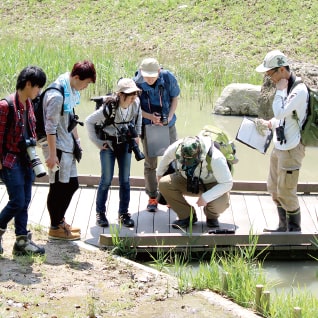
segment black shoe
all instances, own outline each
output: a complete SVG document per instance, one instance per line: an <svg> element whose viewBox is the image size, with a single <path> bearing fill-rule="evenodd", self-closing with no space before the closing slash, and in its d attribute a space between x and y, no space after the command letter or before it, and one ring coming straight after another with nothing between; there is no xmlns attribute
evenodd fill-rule
<svg viewBox="0 0 318 318"><path fill-rule="evenodd" d="M176 229L181 228L185 228L189 227L190 221L190 217L187 218L179 220L175 220L172 224L172 227ZM197 216L195 213L192 218L192 224L196 223L198 221Z"/></svg>
<svg viewBox="0 0 318 318"><path fill-rule="evenodd" d="M211 228L219 227L219 224L218 219L207 219L207 227L213 227Z"/></svg>
<svg viewBox="0 0 318 318"><path fill-rule="evenodd" d="M96 215L96 225L102 227L108 227L109 225L109 223L106 217L105 213L101 212L97 212Z"/></svg>
<svg viewBox="0 0 318 318"><path fill-rule="evenodd" d="M128 227L133 227L134 225L134 220L131 219L131 215L128 213L123 213L125 214L120 214L119 217L119 222L125 226Z"/></svg>
<svg viewBox="0 0 318 318"><path fill-rule="evenodd" d="M157 197L157 202L162 205L167 205L167 202L164 197L160 192Z"/></svg>

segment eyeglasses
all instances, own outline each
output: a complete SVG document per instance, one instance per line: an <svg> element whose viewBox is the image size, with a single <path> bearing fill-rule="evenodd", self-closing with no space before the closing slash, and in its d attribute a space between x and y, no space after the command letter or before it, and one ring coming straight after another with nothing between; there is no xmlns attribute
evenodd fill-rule
<svg viewBox="0 0 318 318"><path fill-rule="evenodd" d="M278 68L277 68L273 70L274 71L269 74L270 73L266 73L266 76L270 78L272 78L272 77L278 70Z"/></svg>

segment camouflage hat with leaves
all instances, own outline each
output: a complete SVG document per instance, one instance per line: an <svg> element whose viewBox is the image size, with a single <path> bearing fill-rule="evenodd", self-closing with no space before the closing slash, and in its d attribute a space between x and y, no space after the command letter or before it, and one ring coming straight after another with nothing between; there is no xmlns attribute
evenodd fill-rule
<svg viewBox="0 0 318 318"><path fill-rule="evenodd" d="M204 149L202 148L205 148L204 143L201 143L199 138L197 137L185 137L177 149L176 154L176 159L183 165L189 167L187 166L192 166L200 162L201 160L201 155Z"/></svg>

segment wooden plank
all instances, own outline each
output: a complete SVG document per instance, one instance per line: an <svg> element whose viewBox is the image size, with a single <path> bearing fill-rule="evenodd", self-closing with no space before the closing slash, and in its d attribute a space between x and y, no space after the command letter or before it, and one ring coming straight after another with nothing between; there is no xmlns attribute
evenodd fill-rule
<svg viewBox="0 0 318 318"><path fill-rule="evenodd" d="M263 230L265 225L265 221L264 216L262 212L262 207L259 200L259 196L258 196L254 194L245 194L244 197L245 202L249 219L251 225L251 229L253 234L263 233Z"/></svg>
<svg viewBox="0 0 318 318"><path fill-rule="evenodd" d="M139 198L140 202L139 207L138 220L137 233L153 233L154 231L154 216L156 212L148 212L146 208L148 203L148 195L143 191L141 191L140 194Z"/></svg>
<svg viewBox="0 0 318 318"><path fill-rule="evenodd" d="M164 242L165 246L195 246L193 247L205 246L214 247L215 245L220 246L229 246L246 245L250 244L248 235L234 234L223 235L219 234L195 234L189 235L181 233L170 233L169 235L143 234L137 234L131 237L135 246L161 246L161 242ZM293 232L280 233L265 233L258 236L258 245L285 245L286 247L297 246L303 244L308 245L312 245L311 241L313 240L315 236L311 234L304 234L300 235ZM100 244L103 246L111 246L112 242L110 236L102 234L100 237Z"/></svg>
<svg viewBox="0 0 318 318"><path fill-rule="evenodd" d="M318 202L318 197L315 195L305 195L300 198L303 201L304 207L305 205L307 209L310 216L310 220L309 221L308 219L309 225L311 221L312 230L312 233L317 233L318 231L318 208L317 210Z"/></svg>
<svg viewBox="0 0 318 318"><path fill-rule="evenodd" d="M247 208L244 199L243 195L231 194L230 198L230 202L233 213L233 217L236 225L236 233L238 234L249 233L251 226L249 218L247 211Z"/></svg>
<svg viewBox="0 0 318 318"><path fill-rule="evenodd" d="M0 183L0 211L7 205L9 198L6 190L6 186L2 183Z"/></svg>
<svg viewBox="0 0 318 318"><path fill-rule="evenodd" d="M46 208L47 204L47 196L49 188L45 186L33 186L32 191L33 194L32 199L29 206L28 215L28 221L37 224L42 224L47 227L50 225L45 215L47 212Z"/></svg>
<svg viewBox="0 0 318 318"><path fill-rule="evenodd" d="M267 192L267 187L265 181L250 181L234 180L232 192L239 191L265 192ZM314 182L300 182L297 187L298 192L307 194L312 193L318 193L318 183ZM90 186L94 186L98 185L101 176L91 175L79 175L79 181L81 185ZM132 187L136 187L144 189L145 184L144 183L144 177L132 177L130 180ZM44 183L48 184L48 176L40 178L36 178L36 183L42 184ZM118 186L119 184L117 176L114 176L112 184L114 186Z"/></svg>
<svg viewBox="0 0 318 318"><path fill-rule="evenodd" d="M260 195L259 198L260 204L262 209L265 222L265 227L268 228L273 229L277 228L278 224L278 215L277 208L273 201L272 200L271 196L267 195Z"/></svg>

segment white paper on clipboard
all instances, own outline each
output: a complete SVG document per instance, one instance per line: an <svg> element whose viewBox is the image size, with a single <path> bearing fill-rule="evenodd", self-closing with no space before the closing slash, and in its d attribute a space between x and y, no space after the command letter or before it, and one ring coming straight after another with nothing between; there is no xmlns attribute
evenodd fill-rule
<svg viewBox="0 0 318 318"><path fill-rule="evenodd" d="M250 147L259 151L260 153L265 154L267 150L270 145L273 135L271 130L269 128L266 132L265 130L265 135L263 136L259 134L256 128L255 121L249 118L244 118L241 124L237 133L236 140L237 140Z"/></svg>
<svg viewBox="0 0 318 318"><path fill-rule="evenodd" d="M150 125L145 125L145 130L147 141L148 156L151 157L155 157L162 156L170 144L169 128L168 126Z"/></svg>

